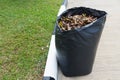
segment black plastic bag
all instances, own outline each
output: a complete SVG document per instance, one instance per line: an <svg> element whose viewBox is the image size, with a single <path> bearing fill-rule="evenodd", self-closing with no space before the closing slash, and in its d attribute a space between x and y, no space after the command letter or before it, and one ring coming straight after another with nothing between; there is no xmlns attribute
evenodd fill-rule
<svg viewBox="0 0 120 80"><path fill-rule="evenodd" d="M66 11L62 14L61 14L57 20L57 22L55 34L55 40L57 52L57 59L61 70L65 76L70 76L68 77L77 76L85 75L91 73L97 48L98 44L106 19L106 15L107 13L103 11L93 9L89 8L81 7L77 7L70 9ZM62 31L59 27L58 22L62 16L73 15L78 15L83 13L85 13L93 16L98 18L97 20L92 23L77 29L68 31Z"/></svg>

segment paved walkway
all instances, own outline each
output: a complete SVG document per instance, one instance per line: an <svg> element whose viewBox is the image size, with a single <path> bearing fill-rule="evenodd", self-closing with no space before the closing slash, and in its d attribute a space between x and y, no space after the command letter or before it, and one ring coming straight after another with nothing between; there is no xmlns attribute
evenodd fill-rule
<svg viewBox="0 0 120 80"><path fill-rule="evenodd" d="M59 72L59 80L120 80L120 0L69 0L68 8L79 6L85 6L98 9L104 10L108 12L107 21L101 38L97 52L96 58L95 60L93 72L89 75L85 76L75 77L66 77L61 74L61 72Z"/></svg>

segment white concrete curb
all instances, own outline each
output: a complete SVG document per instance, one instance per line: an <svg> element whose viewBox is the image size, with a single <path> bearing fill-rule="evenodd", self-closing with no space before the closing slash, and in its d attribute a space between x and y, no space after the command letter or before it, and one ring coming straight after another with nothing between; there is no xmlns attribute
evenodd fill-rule
<svg viewBox="0 0 120 80"><path fill-rule="evenodd" d="M51 38L51 41L49 49L48 54L46 65L44 74L43 79L44 80L58 80L58 66L56 56L56 52L55 41L55 37L54 32ZM68 1L69 0L64 0L64 1L59 10L57 17L66 10L67 5ZM55 25L55 27L56 27L56 26Z"/></svg>

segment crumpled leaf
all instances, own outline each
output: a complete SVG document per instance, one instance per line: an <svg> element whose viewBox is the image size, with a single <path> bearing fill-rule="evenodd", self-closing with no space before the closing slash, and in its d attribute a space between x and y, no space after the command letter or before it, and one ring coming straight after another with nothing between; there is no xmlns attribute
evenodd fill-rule
<svg viewBox="0 0 120 80"><path fill-rule="evenodd" d="M96 17L89 15L88 15L84 13L80 15L76 15L70 16L71 15L61 17L60 22L59 20L58 24L60 27L62 31L67 31L75 29L80 28L90 23L91 23L97 19Z"/></svg>

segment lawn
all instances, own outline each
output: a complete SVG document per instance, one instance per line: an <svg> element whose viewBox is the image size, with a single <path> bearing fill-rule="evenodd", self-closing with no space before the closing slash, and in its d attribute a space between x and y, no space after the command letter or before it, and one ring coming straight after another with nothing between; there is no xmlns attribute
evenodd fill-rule
<svg viewBox="0 0 120 80"><path fill-rule="evenodd" d="M47 54L50 40L57 14L58 11L62 0L0 0L0 80L41 80L42 75L43 75L46 59Z"/></svg>

